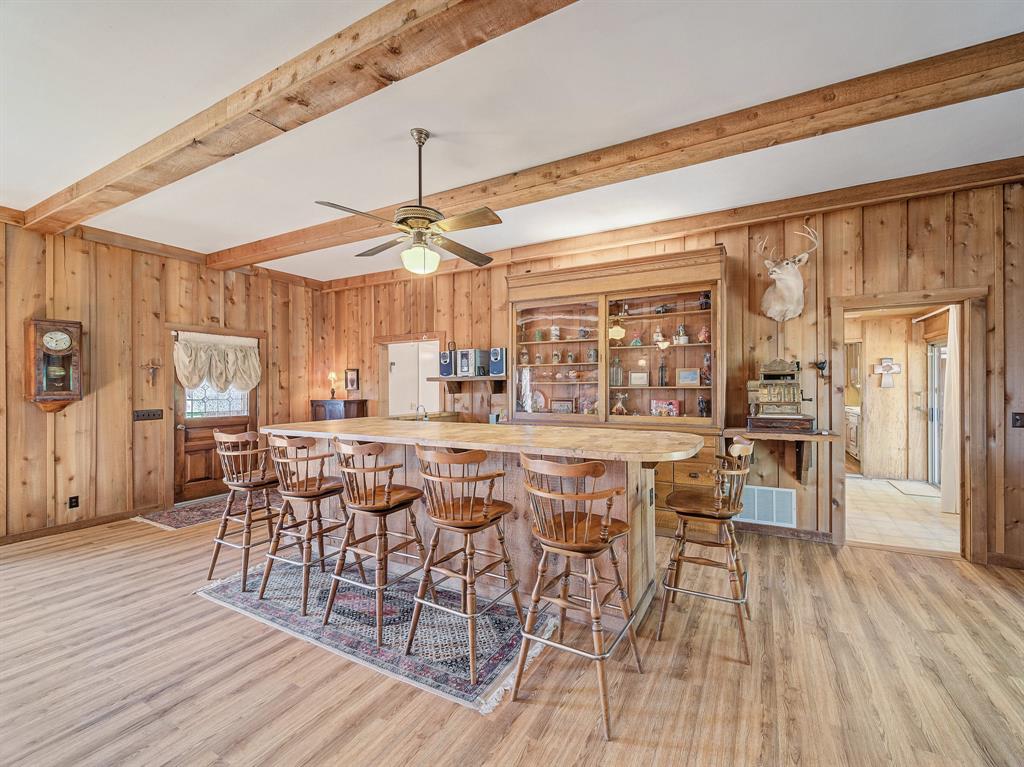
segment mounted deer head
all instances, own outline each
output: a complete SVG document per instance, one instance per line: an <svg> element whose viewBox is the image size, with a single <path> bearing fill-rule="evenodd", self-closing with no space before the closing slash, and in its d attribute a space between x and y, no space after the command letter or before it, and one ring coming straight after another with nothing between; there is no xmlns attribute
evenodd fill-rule
<svg viewBox="0 0 1024 767"><path fill-rule="evenodd" d="M799 270L807 261L811 253L818 249L820 242L818 233L812 228L805 225L804 232L793 233L806 238L813 244L809 249L795 256L779 261L773 261L775 251L774 247L766 256L767 237L760 240L755 248L757 256L763 258L768 271L768 275L774 282L764 293L761 304L761 310L764 315L779 322L784 322L799 316L804 308L803 290L804 286L802 274Z"/></svg>

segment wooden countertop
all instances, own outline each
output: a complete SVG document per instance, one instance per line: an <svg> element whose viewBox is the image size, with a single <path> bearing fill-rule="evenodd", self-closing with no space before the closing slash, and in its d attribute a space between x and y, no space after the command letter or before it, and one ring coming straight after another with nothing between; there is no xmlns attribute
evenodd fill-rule
<svg viewBox="0 0 1024 767"><path fill-rule="evenodd" d="M474 448L495 452L524 452L536 454L617 461L652 463L687 459L695 455L704 445L703 437L689 433L565 426L400 421L379 417L271 425L260 428L265 433L292 436L307 436L323 439L337 438L407 445L415 444L436 447Z"/></svg>

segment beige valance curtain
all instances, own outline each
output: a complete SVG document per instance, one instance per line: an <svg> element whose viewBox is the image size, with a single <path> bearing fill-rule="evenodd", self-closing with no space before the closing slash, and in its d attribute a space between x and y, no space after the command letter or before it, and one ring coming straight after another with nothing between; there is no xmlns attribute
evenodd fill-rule
<svg viewBox="0 0 1024 767"><path fill-rule="evenodd" d="M197 388L206 380L218 392L224 393L230 388L244 392L251 391L261 380L261 368L257 339L179 331L174 345L173 358L177 378L185 388Z"/></svg>

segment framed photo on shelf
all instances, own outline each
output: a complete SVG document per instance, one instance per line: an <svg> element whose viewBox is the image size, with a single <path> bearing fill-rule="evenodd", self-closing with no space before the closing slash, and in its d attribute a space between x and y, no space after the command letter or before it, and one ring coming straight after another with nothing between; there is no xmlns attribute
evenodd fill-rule
<svg viewBox="0 0 1024 767"><path fill-rule="evenodd" d="M359 390L359 369L345 369L345 386L346 390L350 391Z"/></svg>
<svg viewBox="0 0 1024 767"><path fill-rule="evenodd" d="M650 376L649 371L630 371L629 374L628 385L632 387L635 386L649 386Z"/></svg>
<svg viewBox="0 0 1024 767"><path fill-rule="evenodd" d="M550 402L550 412L561 414L571 414L575 413L575 399L556 399L552 398Z"/></svg>
<svg viewBox="0 0 1024 767"><path fill-rule="evenodd" d="M680 413L680 404L679 400L670 400L652 399L650 403L650 413L652 416L671 417L677 417Z"/></svg>
<svg viewBox="0 0 1024 767"><path fill-rule="evenodd" d="M676 386L681 387L696 387L700 386L700 368L676 368Z"/></svg>

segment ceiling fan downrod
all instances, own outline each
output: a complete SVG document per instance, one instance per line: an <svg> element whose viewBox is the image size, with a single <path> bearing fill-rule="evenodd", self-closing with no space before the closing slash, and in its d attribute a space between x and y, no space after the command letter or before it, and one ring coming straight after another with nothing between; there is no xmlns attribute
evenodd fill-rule
<svg viewBox="0 0 1024 767"><path fill-rule="evenodd" d="M430 136L429 131L422 128L414 128L409 131L417 145L418 161L418 198L417 205L422 207L423 203L422 186L422 148Z"/></svg>

